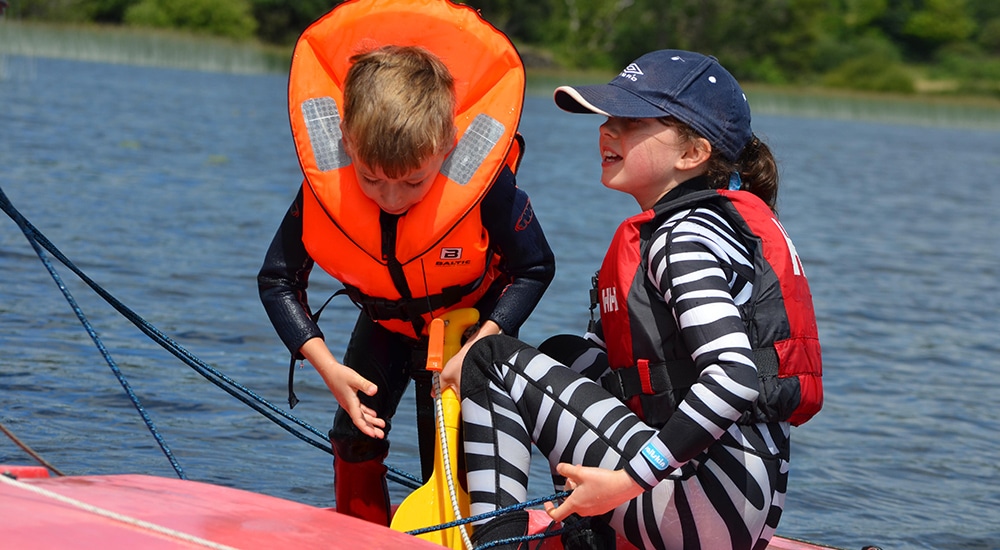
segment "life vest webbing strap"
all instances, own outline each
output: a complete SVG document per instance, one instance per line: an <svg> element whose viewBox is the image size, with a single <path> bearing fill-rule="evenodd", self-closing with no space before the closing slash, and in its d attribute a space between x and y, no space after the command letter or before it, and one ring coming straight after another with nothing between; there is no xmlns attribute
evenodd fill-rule
<svg viewBox="0 0 1000 550"><path fill-rule="evenodd" d="M486 270L476 280L464 285L455 285L443 288L441 293L423 297L406 298L394 300L369 296L356 287L345 284L343 291L348 297L374 321L399 320L406 322L412 322L433 311L444 309L456 305L482 285L492 264L493 253L491 250L487 255Z"/></svg>
<svg viewBox="0 0 1000 550"><path fill-rule="evenodd" d="M635 366L616 369L603 376L600 381L603 387L616 397L623 401L640 394L651 395L677 390L685 390L691 387L697 380L698 375L690 361L652 362L640 358ZM777 352L773 346L751 350L760 379L777 376L779 364Z"/></svg>
<svg viewBox="0 0 1000 550"><path fill-rule="evenodd" d="M676 361L668 363L651 363L647 360L640 360L636 366L617 369L613 370L601 378L601 385L616 397L623 401L633 396L641 394L651 395L671 391L677 389L686 389L691 387L697 379L697 374L692 368L682 368L690 365L690 361Z"/></svg>
<svg viewBox="0 0 1000 550"><path fill-rule="evenodd" d="M652 394L654 393L652 385L648 359L641 359L637 361L636 369L638 373L642 393L647 394Z"/></svg>
<svg viewBox="0 0 1000 550"><path fill-rule="evenodd" d="M753 358L757 368L758 378L762 379L777 376L779 371L779 361L777 351L773 346L763 348L753 349Z"/></svg>
<svg viewBox="0 0 1000 550"><path fill-rule="evenodd" d="M403 267L395 255L397 240L397 230L399 215L390 214L381 210L379 220L381 231L381 249L382 258L385 263L394 287L404 300L412 297Z"/></svg>

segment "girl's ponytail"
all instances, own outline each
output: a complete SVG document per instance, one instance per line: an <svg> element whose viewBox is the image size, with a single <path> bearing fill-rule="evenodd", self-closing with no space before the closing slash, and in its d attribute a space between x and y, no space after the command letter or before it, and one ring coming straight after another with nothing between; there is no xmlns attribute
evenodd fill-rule
<svg viewBox="0 0 1000 550"><path fill-rule="evenodd" d="M751 192L756 195L774 211L776 207L778 188L778 175L777 164L769 147L754 135L744 148L737 162L731 162L714 150L709 160L706 175L711 183L711 187L721 189L730 188L731 182L735 182L734 173L738 173L741 184L739 189Z"/></svg>
<svg viewBox="0 0 1000 550"><path fill-rule="evenodd" d="M737 183L740 190L748 191L758 196L772 211L776 212L778 185L778 174L777 163L769 147L753 134L737 160L733 162L724 157L720 151L714 148L708 161L705 175L708 179L711 188L726 189ZM704 139L692 127L672 117L664 117L659 119L663 124L673 127L685 140ZM733 177L738 174L739 178Z"/></svg>
<svg viewBox="0 0 1000 550"><path fill-rule="evenodd" d="M737 162L736 168L743 183L742 189L752 192L764 201L772 211L776 210L779 177L777 168L777 164L769 147L754 134L746 146Z"/></svg>

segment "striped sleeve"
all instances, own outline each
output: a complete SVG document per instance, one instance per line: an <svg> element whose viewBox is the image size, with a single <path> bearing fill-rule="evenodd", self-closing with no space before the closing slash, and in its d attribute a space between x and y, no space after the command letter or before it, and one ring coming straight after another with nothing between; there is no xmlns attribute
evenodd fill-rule
<svg viewBox="0 0 1000 550"><path fill-rule="evenodd" d="M646 446L651 452L641 455L651 468L647 473L660 480L714 443L752 405L758 394L758 382L748 337L737 306L749 300L753 283L738 273L752 273L752 255L740 241L729 223L713 210L698 208L680 212L666 220L654 234L648 252L648 276L662 298L671 308L682 337L700 373L699 378L668 422ZM639 465L637 456L632 471Z"/></svg>

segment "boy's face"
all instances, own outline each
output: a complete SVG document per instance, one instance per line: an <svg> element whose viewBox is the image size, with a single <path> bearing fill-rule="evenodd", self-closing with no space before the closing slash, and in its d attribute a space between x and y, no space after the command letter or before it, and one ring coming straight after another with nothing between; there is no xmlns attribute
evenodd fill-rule
<svg viewBox="0 0 1000 550"><path fill-rule="evenodd" d="M396 215L404 213L424 198L430 190L438 174L445 159L446 154L439 154L429 158L418 168L397 178L388 178L380 167L369 167L357 161L352 162L361 191L369 198L377 203L380 208L387 213Z"/></svg>

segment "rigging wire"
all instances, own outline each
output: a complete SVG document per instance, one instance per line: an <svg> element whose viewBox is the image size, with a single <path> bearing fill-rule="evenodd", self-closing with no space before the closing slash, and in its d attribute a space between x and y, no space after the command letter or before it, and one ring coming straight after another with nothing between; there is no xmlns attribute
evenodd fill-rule
<svg viewBox="0 0 1000 550"><path fill-rule="evenodd" d="M0 207L19 227L59 288L121 384L179 477L186 480L182 469L161 437L112 357L65 285L45 253L47 251L143 333L212 383L298 438L333 456L328 436L302 420L288 413L198 358L125 305L83 272L24 217L14 206L0 186ZM567 496L570 492L564 491L547 497L521 503L484 514L418 530L408 531L409 535L467 524L480 519L496 516ZM388 478L412 490L419 488L423 483L415 476L388 465ZM539 534L515 538L519 541L531 541L560 534L564 528ZM311 438L279 417L283 418L312 434ZM42 461L48 468L61 475L57 470ZM516 542L513 538L502 542Z"/></svg>
<svg viewBox="0 0 1000 550"><path fill-rule="evenodd" d="M174 341L121 302L83 272L24 217L13 205L0 187L0 208L18 225L40 258L57 280L61 289L65 288L41 249L45 249L76 275L111 306L151 339L214 384L301 440L329 454L333 454L327 435L300 419L277 407L262 397L206 363ZM413 475L389 466L388 478L414 490L423 483ZM85 326L90 326L74 301L70 301ZM289 422L300 427L313 436L306 434L292 426ZM99 344L99 349L103 348L103 344Z"/></svg>

